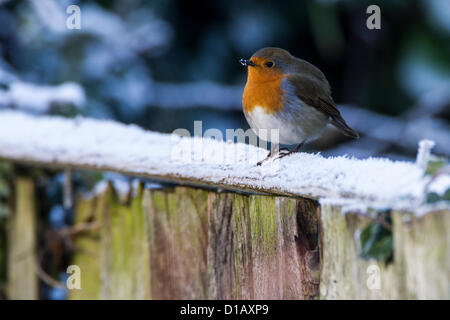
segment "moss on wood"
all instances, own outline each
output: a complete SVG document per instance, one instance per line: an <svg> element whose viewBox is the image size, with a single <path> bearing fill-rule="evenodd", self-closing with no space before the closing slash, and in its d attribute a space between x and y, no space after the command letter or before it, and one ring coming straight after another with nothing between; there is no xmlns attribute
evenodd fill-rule
<svg viewBox="0 0 450 320"><path fill-rule="evenodd" d="M35 188L33 179L19 176L15 178L15 209L9 220L8 259L8 289L7 293L9 299L38 299L39 295L38 281L36 265L37 263L37 244L36 221Z"/></svg>

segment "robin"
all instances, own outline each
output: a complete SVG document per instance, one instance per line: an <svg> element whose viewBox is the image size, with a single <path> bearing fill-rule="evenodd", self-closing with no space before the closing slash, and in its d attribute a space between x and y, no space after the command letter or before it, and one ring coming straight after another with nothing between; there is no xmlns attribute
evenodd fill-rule
<svg viewBox="0 0 450 320"><path fill-rule="evenodd" d="M249 60L240 59L241 64L248 67L248 76L243 95L243 108L245 116L250 126L260 138L272 142L273 146L266 159L257 163L259 165L276 153L280 158L299 151L304 143L320 136L326 126L330 122L345 135L352 138L359 138L358 133L348 125L342 117L331 96L330 86L325 76L318 68L306 61L293 56L286 50L273 47L266 47L255 52ZM273 129L278 129L278 141L274 141L270 137L259 135L260 129L265 129L269 131ZM298 144L292 151L286 148L279 148L279 143L289 145Z"/></svg>

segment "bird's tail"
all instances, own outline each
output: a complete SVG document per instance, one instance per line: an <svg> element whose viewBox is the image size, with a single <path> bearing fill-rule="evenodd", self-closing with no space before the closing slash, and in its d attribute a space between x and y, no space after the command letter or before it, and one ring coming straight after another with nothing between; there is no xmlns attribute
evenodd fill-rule
<svg viewBox="0 0 450 320"><path fill-rule="evenodd" d="M345 135L352 138L356 139L359 138L359 134L353 129L349 126L347 124L344 119L340 116L338 117L334 117L331 119L331 123L337 128Z"/></svg>

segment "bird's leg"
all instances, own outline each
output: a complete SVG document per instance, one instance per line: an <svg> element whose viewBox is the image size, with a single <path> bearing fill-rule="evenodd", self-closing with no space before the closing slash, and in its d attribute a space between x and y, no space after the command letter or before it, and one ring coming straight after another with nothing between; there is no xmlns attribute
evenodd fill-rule
<svg viewBox="0 0 450 320"><path fill-rule="evenodd" d="M290 152L289 149L284 147L280 148L279 149L279 144L277 144L272 147L269 153L266 158L262 160L257 163L257 166L259 166L264 162L271 158L271 157L276 155L287 154Z"/></svg>
<svg viewBox="0 0 450 320"><path fill-rule="evenodd" d="M257 161L257 166L261 166L262 163L269 159L272 155L272 150L270 150L267 156L267 157L262 160L258 162Z"/></svg>
<svg viewBox="0 0 450 320"><path fill-rule="evenodd" d="M290 152L293 153L299 152L299 151L302 147L304 145L305 141L304 141L300 143Z"/></svg>
<svg viewBox="0 0 450 320"><path fill-rule="evenodd" d="M279 147L278 154L283 154L292 152L288 149L289 148L284 147L280 148Z"/></svg>
<svg viewBox="0 0 450 320"><path fill-rule="evenodd" d="M304 145L305 141L304 141L299 144L291 151L283 153L280 153L277 159L280 159L293 153L299 152L299 151L302 147ZM284 149L286 149L285 147Z"/></svg>

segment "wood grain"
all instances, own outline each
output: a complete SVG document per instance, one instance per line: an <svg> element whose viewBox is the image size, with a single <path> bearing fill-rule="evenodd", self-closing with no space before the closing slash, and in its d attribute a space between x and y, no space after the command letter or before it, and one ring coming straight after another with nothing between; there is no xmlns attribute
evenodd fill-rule
<svg viewBox="0 0 450 320"><path fill-rule="evenodd" d="M35 186L32 178L18 176L15 181L15 208L9 220L8 251L8 297L11 299L38 299L39 294L39 290L36 264L38 263L37 256L37 242L35 192Z"/></svg>

